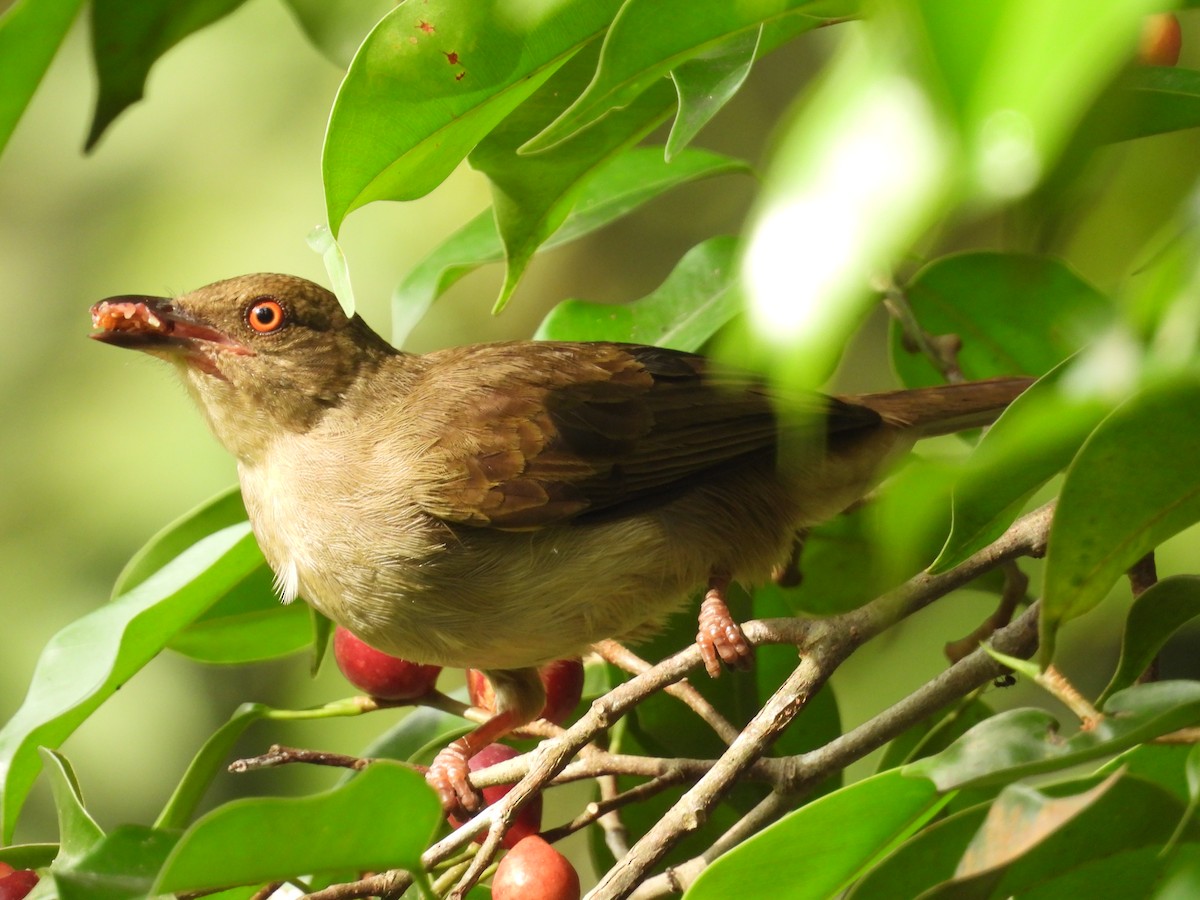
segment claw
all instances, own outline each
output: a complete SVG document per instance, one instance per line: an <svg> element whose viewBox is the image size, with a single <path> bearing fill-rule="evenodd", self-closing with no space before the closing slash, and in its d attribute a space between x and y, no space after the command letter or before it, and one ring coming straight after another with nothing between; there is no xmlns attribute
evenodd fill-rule
<svg viewBox="0 0 1200 900"><path fill-rule="evenodd" d="M482 798L469 781L468 750L459 739L453 742L439 752L426 774L426 780L437 792L444 811L448 814L458 814L465 818L482 808Z"/></svg>
<svg viewBox="0 0 1200 900"><path fill-rule="evenodd" d="M723 665L731 669L748 670L753 662L753 651L740 627L734 620L728 608L725 597L729 582L728 577L713 576L699 613L699 626L696 641L700 649L707 673L712 679L719 676Z"/></svg>

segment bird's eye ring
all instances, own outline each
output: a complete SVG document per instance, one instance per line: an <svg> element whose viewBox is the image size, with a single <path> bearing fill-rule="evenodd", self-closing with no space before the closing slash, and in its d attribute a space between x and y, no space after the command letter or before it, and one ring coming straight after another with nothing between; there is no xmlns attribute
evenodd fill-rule
<svg viewBox="0 0 1200 900"><path fill-rule="evenodd" d="M249 307L247 314L247 321L252 330L261 334L271 333L277 331L285 324L286 318L284 310L279 302L269 297L256 299Z"/></svg>

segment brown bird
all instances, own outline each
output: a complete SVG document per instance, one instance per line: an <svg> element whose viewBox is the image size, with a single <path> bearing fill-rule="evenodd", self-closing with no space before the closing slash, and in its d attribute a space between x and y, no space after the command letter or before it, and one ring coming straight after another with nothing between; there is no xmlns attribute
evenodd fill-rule
<svg viewBox="0 0 1200 900"><path fill-rule="evenodd" d="M602 638L637 639L706 587L697 639L710 675L749 663L751 651L724 602L729 582L762 583L788 559L798 531L836 515L858 500L917 438L990 423L1031 381L1017 378L839 398L815 394L779 396L759 378L688 353L630 344L521 342L474 345L419 355L398 352L320 286L292 276L261 274L221 281L175 299L135 296L112 297L91 308L98 341L148 352L174 363L217 437L236 458L245 506L284 603L299 596L376 648L419 663L484 669L496 689L497 715L440 753L429 775L447 807L475 805L465 760L488 743L537 716L545 699L535 666L580 653Z"/></svg>

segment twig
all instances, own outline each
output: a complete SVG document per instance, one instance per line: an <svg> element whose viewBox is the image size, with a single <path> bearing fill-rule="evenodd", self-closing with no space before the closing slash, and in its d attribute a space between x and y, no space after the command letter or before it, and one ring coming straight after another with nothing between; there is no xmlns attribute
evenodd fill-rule
<svg viewBox="0 0 1200 900"><path fill-rule="evenodd" d="M259 756L236 760L228 765L228 772L238 774L295 763L303 763L351 769L358 772L376 760L369 758L363 758L328 752L286 747L278 744L272 744L266 753Z"/></svg>
<svg viewBox="0 0 1200 900"><path fill-rule="evenodd" d="M606 846L615 859L620 859L629 852L628 832L620 816L619 809L614 806L610 806L595 819L603 831ZM601 803L610 803L622 795L615 775L606 774L597 778ZM589 808L599 808L598 804L589 804Z"/></svg>
<svg viewBox="0 0 1200 900"><path fill-rule="evenodd" d="M1071 710L1080 720L1082 730L1092 730L1103 719L1103 715L1078 691L1065 675L1051 664L1036 676L1036 682Z"/></svg>
<svg viewBox="0 0 1200 900"><path fill-rule="evenodd" d="M901 328L903 344L909 352L922 354L932 363L949 383L960 383L966 380L957 359L962 346L962 339L957 334L932 335L921 327L903 291L891 280L881 286L884 307Z"/></svg>
<svg viewBox="0 0 1200 900"><path fill-rule="evenodd" d="M693 686L686 679L665 688L666 693L682 701L710 726L721 740L727 745L731 744L738 734L738 730ZM651 664L616 641L607 640L598 643L594 648L597 654L610 663L632 674L640 674L651 668Z"/></svg>
<svg viewBox="0 0 1200 900"><path fill-rule="evenodd" d="M1021 555L1042 555L1053 508L1051 504L1021 518L999 539L948 572L932 575L922 573L857 610L823 620L779 619L745 622L742 628L751 644L787 643L807 649L809 653L738 738L686 794L600 883L590 897L624 897L645 876L646 871L688 831L698 827L734 780L765 765L791 764L789 778L797 793L813 783L822 770L827 773L875 747L929 713L996 675L1001 667L978 650L947 671L955 674L977 666L987 673L964 690L957 681L940 676L913 697L818 750L787 760L764 760L759 757L838 665L863 643L900 620L1005 561ZM628 710L653 693L679 681L701 662L699 648L693 645L669 657L597 699L579 720L555 739L545 741L519 761L529 770L504 798L427 850L421 859L427 869L448 857L486 827L490 832L471 870L456 889L463 893L489 862L505 820L567 767L573 757ZM390 893L411 882L403 872L389 872L312 895L312 900L342 900ZM994 643L1011 629L1029 622L1032 610L997 635Z"/></svg>
<svg viewBox="0 0 1200 900"><path fill-rule="evenodd" d="M1053 507L1048 505L1019 519L1002 537L950 571L936 575L921 573L858 610L810 624L808 655L747 726L714 767L673 806L604 877L588 897L597 900L626 897L671 847L685 834L701 826L708 813L745 769L764 751L829 676L862 643L941 596L966 583L988 569L1024 553L1043 553ZM749 629L746 637L757 644Z"/></svg>
<svg viewBox="0 0 1200 900"><path fill-rule="evenodd" d="M944 648L944 654L952 662L956 662L974 650L996 630L1008 624L1019 604L1027 599L1029 578L1019 567L1015 559L1003 563L1004 583L1000 599L995 610L978 627L965 637L947 643Z"/></svg>

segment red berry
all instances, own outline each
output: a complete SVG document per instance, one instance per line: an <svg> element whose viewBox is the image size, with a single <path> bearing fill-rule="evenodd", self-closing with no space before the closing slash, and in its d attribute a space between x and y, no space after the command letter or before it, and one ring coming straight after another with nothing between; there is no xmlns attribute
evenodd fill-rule
<svg viewBox="0 0 1200 900"><path fill-rule="evenodd" d="M535 796L521 808L516 819L503 838L502 847L511 848L523 839L531 835L535 835L540 829L542 814L542 798L540 794ZM521 755L514 749L504 744L490 744L468 760L468 767L472 772L481 770ZM481 792L485 805L490 806L502 799L512 788L514 784L506 784L483 788ZM448 820L455 829L464 822L451 815ZM481 833L474 838L477 843L482 843L486 833Z"/></svg>
<svg viewBox="0 0 1200 900"><path fill-rule="evenodd" d="M561 724L573 713L581 698L584 682L584 667L579 657L554 661L540 668L539 675L546 690L547 699L540 717L556 724Z"/></svg>
<svg viewBox="0 0 1200 900"><path fill-rule="evenodd" d="M410 700L423 696L431 690L440 672L440 666L422 665L388 655L366 644L345 628L338 626L335 630L333 641L334 656L340 670L351 684L374 697L387 700Z"/></svg>
<svg viewBox="0 0 1200 900"><path fill-rule="evenodd" d="M579 877L571 863L548 843L537 835L524 838L501 860L492 882L492 900L579 900L581 894Z"/></svg>
<svg viewBox="0 0 1200 900"><path fill-rule="evenodd" d="M539 675L546 692L546 702L539 716L555 724L562 724L574 710L581 698L584 681L584 670L582 662L578 657L553 661L539 668ZM468 692L472 705L490 712L495 712L495 696L491 685L482 672L469 668L466 672Z"/></svg>
<svg viewBox="0 0 1200 900"><path fill-rule="evenodd" d="M1142 32L1139 44L1138 59L1143 65L1162 66L1174 66L1178 62L1182 41L1181 28L1177 17L1170 13L1148 15L1144 20Z"/></svg>
<svg viewBox="0 0 1200 900"><path fill-rule="evenodd" d="M0 871L0 900L21 900L32 890L39 880L38 874L33 870L14 870L8 864L0 863L4 867Z"/></svg>

